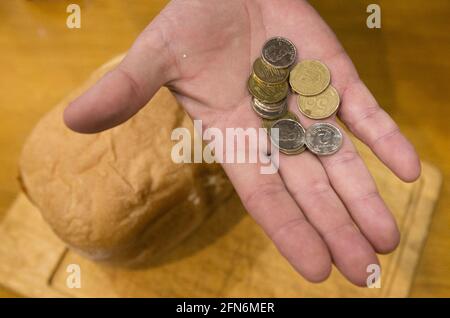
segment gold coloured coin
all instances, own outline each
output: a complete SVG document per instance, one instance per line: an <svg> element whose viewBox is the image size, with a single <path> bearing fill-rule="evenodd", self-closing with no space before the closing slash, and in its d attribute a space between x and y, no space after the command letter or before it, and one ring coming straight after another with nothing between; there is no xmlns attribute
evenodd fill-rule
<svg viewBox="0 0 450 318"><path fill-rule="evenodd" d="M307 148L308 147L304 146L294 151L290 151L282 150L280 148L280 152L281 152L288 155L295 155L303 153Z"/></svg>
<svg viewBox="0 0 450 318"><path fill-rule="evenodd" d="M266 111L272 112L277 111L285 107L287 110L287 98L284 99L279 102L270 104L268 103L263 103L254 97L253 96L252 101L257 107L262 109Z"/></svg>
<svg viewBox="0 0 450 318"><path fill-rule="evenodd" d="M288 107L287 103L287 99L282 100L279 104L278 108L271 109L267 109L263 104L254 97L252 99L252 107L255 112L262 118L270 119L274 119L282 117L287 111Z"/></svg>
<svg viewBox="0 0 450 318"><path fill-rule="evenodd" d="M255 60L253 67L253 74L259 79L263 82L270 84L279 84L287 80L289 73L289 69L285 69L275 68L269 65L262 60L262 57Z"/></svg>
<svg viewBox="0 0 450 318"><path fill-rule="evenodd" d="M290 85L294 91L301 95L307 96L311 96L319 94L325 90L330 83L331 76L329 71L327 67L321 62L317 60L303 60L294 67L290 74Z"/></svg>
<svg viewBox="0 0 450 318"><path fill-rule="evenodd" d="M255 75L251 75L248 81L248 89L251 95L263 103L276 103L284 99L288 94L288 86L287 81L279 84L270 85L256 79Z"/></svg>
<svg viewBox="0 0 450 318"><path fill-rule="evenodd" d="M270 135L270 130L273 125L278 119L271 120L269 119L262 119L262 127L267 130L267 131ZM279 119L290 119L294 120L298 122L299 120L297 116L293 113L289 111L287 111L284 116L283 116Z"/></svg>
<svg viewBox="0 0 450 318"><path fill-rule="evenodd" d="M340 98L338 93L334 87L330 85L321 93L317 95L313 96L305 96L299 95L297 101L298 107L301 113L308 117L312 119L324 119L329 117L334 114L337 110L339 106L340 102Z"/></svg>

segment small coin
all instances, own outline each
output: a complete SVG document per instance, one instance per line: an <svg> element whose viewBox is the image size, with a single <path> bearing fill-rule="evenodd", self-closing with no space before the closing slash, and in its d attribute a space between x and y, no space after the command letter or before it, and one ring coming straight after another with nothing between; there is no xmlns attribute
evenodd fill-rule
<svg viewBox="0 0 450 318"><path fill-rule="evenodd" d="M279 84L270 85L260 81L256 79L254 75L251 75L248 81L248 88L251 95L255 97L260 101L264 103L276 103L282 100L287 97L288 91L288 86L287 81Z"/></svg>
<svg viewBox="0 0 450 318"><path fill-rule="evenodd" d="M286 113L288 108L287 99L285 99L281 102L279 103L280 105L281 106L277 109L269 109L265 108L264 104L263 104L254 97L252 99L252 107L255 112L261 117L267 119L276 119L281 117Z"/></svg>
<svg viewBox="0 0 450 318"><path fill-rule="evenodd" d="M294 151L283 151L279 150L285 154L290 155L295 155L303 153L307 148L308 147L304 146Z"/></svg>
<svg viewBox="0 0 450 318"><path fill-rule="evenodd" d="M296 120L288 119L279 119L272 125L271 132L271 137L272 141L277 148L283 153L288 154L294 154L302 150L305 145L305 131L303 127ZM278 129L278 138L274 137L273 129Z"/></svg>
<svg viewBox="0 0 450 318"><path fill-rule="evenodd" d="M305 141L306 145L310 151L317 155L330 155L336 153L340 148L342 146L343 136L339 129L331 124L327 123L317 123L310 126L306 131L306 136Z"/></svg>
<svg viewBox="0 0 450 318"><path fill-rule="evenodd" d="M269 84L278 84L282 82L286 81L289 75L289 70L285 69L275 68L264 62L261 57L255 60L253 67L253 72L256 77L262 81Z"/></svg>
<svg viewBox="0 0 450 318"><path fill-rule="evenodd" d="M284 99L279 102L275 103L263 103L254 97L253 96L252 101L257 107L267 111L270 112L274 112L278 111L284 107L287 107L287 98Z"/></svg>
<svg viewBox="0 0 450 318"><path fill-rule="evenodd" d="M272 120L263 118L262 121L262 127L267 130L267 131L270 135L270 130L275 122L278 120L276 119ZM290 119L294 120L298 122L299 120L297 116L293 113L289 111L288 111L279 119Z"/></svg>
<svg viewBox="0 0 450 318"><path fill-rule="evenodd" d="M339 106L340 100L339 95L335 88L330 85L323 92L318 95L312 96L307 96L299 95L297 101L298 107L301 113L308 117L312 119L324 119L329 117L334 114L337 110Z"/></svg>
<svg viewBox="0 0 450 318"><path fill-rule="evenodd" d="M290 85L294 91L301 95L307 96L311 96L319 94L325 90L330 83L331 76L329 70L324 64L319 61L315 60L303 60L294 67L290 74Z"/></svg>
<svg viewBox="0 0 450 318"><path fill-rule="evenodd" d="M287 39L280 37L275 37L268 40L264 45L262 49L262 57L265 62L275 68L289 68L296 61L297 51L295 45Z"/></svg>

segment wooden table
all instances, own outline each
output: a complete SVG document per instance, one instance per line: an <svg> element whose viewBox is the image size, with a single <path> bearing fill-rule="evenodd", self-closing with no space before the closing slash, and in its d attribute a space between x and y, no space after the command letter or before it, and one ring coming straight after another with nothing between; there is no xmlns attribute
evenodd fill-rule
<svg viewBox="0 0 450 318"><path fill-rule="evenodd" d="M78 1L82 7L82 29L68 30L65 25L67 5L76 1L17 1L0 1L0 40L2 51L0 65L3 75L0 84L0 106L2 110L0 121L0 216L10 205L19 191L16 180L18 156L23 142L37 120L71 90L82 82L94 69L113 56L127 49L142 29L161 9L167 1L159 0L126 2L118 0ZM447 0L423 1L378 1L382 9L382 30L369 30L365 25L366 7L371 1L310 1L334 29L355 63L361 75L386 110L396 119L404 133L413 141L423 159L433 163L442 170L445 181L450 177L449 126L447 121L450 116L448 78L450 67L450 35L448 31L448 19L450 15L450 4ZM413 283L412 296L450 296L450 212L450 186L444 181L441 198L435 211L426 245ZM11 292L0 288L0 296L14 296Z"/></svg>

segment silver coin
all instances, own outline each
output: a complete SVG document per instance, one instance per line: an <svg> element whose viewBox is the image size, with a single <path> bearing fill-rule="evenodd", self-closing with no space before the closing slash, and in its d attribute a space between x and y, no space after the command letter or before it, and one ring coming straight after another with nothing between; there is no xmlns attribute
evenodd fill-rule
<svg viewBox="0 0 450 318"><path fill-rule="evenodd" d="M277 103L264 103L257 99L258 98L253 97L252 101L257 107L267 111L270 112L275 112L280 110L283 108L287 107L287 98L284 99Z"/></svg>
<svg viewBox="0 0 450 318"><path fill-rule="evenodd" d="M283 118L274 123L271 129L271 137L272 141L277 148L282 152L286 154L295 154L303 151L305 144L305 131L299 122L291 119L285 119ZM273 129L278 129L278 139L273 134Z"/></svg>
<svg viewBox="0 0 450 318"><path fill-rule="evenodd" d="M342 145L343 140L343 136L341 132L338 128L331 124L327 123L317 123L310 126L306 131L306 145L310 151L317 155L330 155L335 153L339 150Z"/></svg>
<svg viewBox="0 0 450 318"><path fill-rule="evenodd" d="M283 102L285 103L280 103L280 106L276 109L268 109L259 101L255 98L252 98L252 107L253 109L260 117L271 120L279 118L285 115L288 109L287 99Z"/></svg>
<svg viewBox="0 0 450 318"><path fill-rule="evenodd" d="M262 49L262 57L264 61L271 66L275 68L287 68L294 64L296 60L297 55L297 51L295 45L290 41L284 38L280 37L275 37L268 40L264 45Z"/></svg>

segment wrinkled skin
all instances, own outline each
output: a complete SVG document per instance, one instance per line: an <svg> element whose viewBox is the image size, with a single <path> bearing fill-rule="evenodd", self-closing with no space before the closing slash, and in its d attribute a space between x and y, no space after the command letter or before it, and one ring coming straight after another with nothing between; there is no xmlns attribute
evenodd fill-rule
<svg viewBox="0 0 450 318"><path fill-rule="evenodd" d="M414 150L393 121L379 106L365 85L361 82L353 65L331 30L309 4L301 0L175 0L169 4L138 38L122 63L66 108L64 119L67 125L75 131L92 133L110 128L125 121L136 113L162 85L167 85L175 94L193 119L201 119L205 127L260 127L260 120L252 111L246 84L254 60L259 56L263 43L272 36L283 36L293 41L298 50L300 59L311 58L322 60L331 70L333 84L340 94L342 102L338 115L342 122L361 140L403 181L414 181L420 175L420 163ZM329 277L332 262L348 280L363 287L366 283L368 265L378 263L376 253L388 253L395 249L399 242L400 236L394 219L379 194L371 176L348 136L344 134L343 148L333 156L319 158L307 152L297 156L280 155L280 168L278 174L260 175L259 164L223 164L224 168L248 211L294 268L309 281L320 282ZM313 121L301 116L301 123L308 127ZM295 109L295 97L291 96L289 102L291 109ZM334 123L336 118L327 120Z"/></svg>

